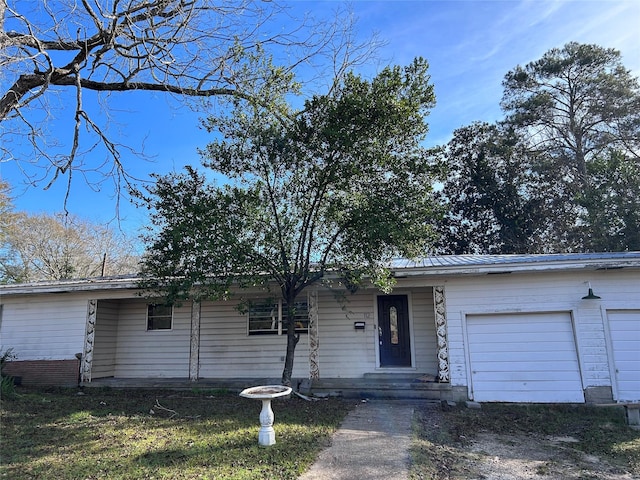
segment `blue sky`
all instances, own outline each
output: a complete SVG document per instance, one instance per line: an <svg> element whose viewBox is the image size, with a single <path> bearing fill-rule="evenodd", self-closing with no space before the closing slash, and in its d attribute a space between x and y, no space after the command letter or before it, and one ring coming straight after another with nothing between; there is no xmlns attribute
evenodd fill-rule
<svg viewBox="0 0 640 480"><path fill-rule="evenodd" d="M387 63L403 65L420 55L428 60L437 98L437 105L429 115L430 133L428 139L429 145L444 144L455 129L476 121L494 121L501 117L500 102L503 76L514 67L538 59L549 49L562 46L570 41L595 44L618 49L622 54L623 63L636 76L640 76L640 0L617 1L613 0L520 0L376 1L360 0L351 3L357 22L357 32L363 39L375 31L386 44L377 55ZM200 115L186 109L180 109L158 94L128 93L122 96L112 95L109 100L113 119L111 129L121 143L127 143L153 157L151 162L139 160L133 154L125 159L132 174L147 179L149 173L179 170L186 164L199 165L198 148L204 147L210 137L197 127ZM0 163L0 176L14 186L16 209L34 212L56 212L62 210L65 186L61 181L47 191L21 185L24 179L14 163ZM68 202L69 212L96 222L108 222L114 218L115 201L107 185L100 191L93 191L85 186L81 178L75 178ZM123 202L120 207L122 228L134 235L145 222L145 212ZM296 11L309 11L320 18L337 7L337 1L289 1ZM65 132L64 119L58 119L51 127L53 132ZM378 66L362 67L363 74L373 74ZM60 133L60 141L65 142L64 134Z"/></svg>

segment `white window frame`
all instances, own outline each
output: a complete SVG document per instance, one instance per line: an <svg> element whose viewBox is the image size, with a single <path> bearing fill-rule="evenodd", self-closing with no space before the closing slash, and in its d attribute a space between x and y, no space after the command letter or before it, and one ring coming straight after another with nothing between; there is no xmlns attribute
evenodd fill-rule
<svg viewBox="0 0 640 480"><path fill-rule="evenodd" d="M277 300L271 301L267 299L255 300L249 307L247 313L247 334L252 336L255 335L283 335L283 323L284 309L286 306L282 300ZM295 303L299 305L304 305L303 314L307 315L300 318L304 318L305 326L296 329L296 333L308 333L309 329L309 308L307 299ZM264 329L251 328L252 316L264 319L271 319L272 328ZM273 306L266 316L265 314L269 306Z"/></svg>
<svg viewBox="0 0 640 480"><path fill-rule="evenodd" d="M165 331L171 331L173 328L174 318L174 310L173 306L167 306L160 303L148 303L146 306L146 331L150 332ZM150 319L154 318L163 319L169 318L169 328L150 328ZM151 310L156 307L166 307L170 308L170 315L150 315Z"/></svg>

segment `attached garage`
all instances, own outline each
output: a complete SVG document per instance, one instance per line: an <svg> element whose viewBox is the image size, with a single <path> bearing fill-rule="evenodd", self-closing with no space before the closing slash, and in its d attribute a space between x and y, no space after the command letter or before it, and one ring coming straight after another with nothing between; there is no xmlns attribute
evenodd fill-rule
<svg viewBox="0 0 640 480"><path fill-rule="evenodd" d="M486 315L468 315L466 319L471 393L473 399L480 402L549 402L580 403L585 401L572 321L570 312L545 312L541 313L496 314Z"/></svg>
<svg viewBox="0 0 640 480"><path fill-rule="evenodd" d="M611 344L612 365L615 372L612 372L614 397L619 402L638 401L640 397L640 310L609 310L607 314Z"/></svg>

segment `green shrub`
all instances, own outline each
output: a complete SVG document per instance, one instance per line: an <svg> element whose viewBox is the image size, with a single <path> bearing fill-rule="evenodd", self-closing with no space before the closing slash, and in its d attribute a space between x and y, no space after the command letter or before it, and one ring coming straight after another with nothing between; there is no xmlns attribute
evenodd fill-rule
<svg viewBox="0 0 640 480"><path fill-rule="evenodd" d="M13 353L13 348L9 348L2 353L0 353L0 394L3 398L11 395L15 392L15 388L14 377L4 374L4 368L6 364L10 361L14 360L18 357Z"/></svg>

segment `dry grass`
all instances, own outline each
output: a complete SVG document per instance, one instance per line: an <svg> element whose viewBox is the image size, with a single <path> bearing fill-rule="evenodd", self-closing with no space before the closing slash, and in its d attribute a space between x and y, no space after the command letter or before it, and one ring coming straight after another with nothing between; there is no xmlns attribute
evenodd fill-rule
<svg viewBox="0 0 640 480"><path fill-rule="evenodd" d="M412 479L463 480L484 478L499 479L563 479L602 480L640 478L640 431L633 430L626 425L622 407L600 407L561 405L531 405L483 404L480 410L459 407L444 411L438 407L422 412L417 423L418 436L412 447Z"/></svg>

